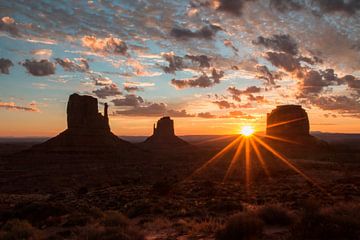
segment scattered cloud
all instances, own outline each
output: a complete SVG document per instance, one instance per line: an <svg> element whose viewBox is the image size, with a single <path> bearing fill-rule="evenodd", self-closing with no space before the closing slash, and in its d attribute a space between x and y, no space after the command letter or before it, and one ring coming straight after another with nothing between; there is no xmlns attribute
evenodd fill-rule
<svg viewBox="0 0 360 240"><path fill-rule="evenodd" d="M67 58L62 59L58 58L55 58L56 63L63 67L64 70L67 71L73 72L76 71L81 72L85 72L89 70L89 65L87 60L83 58L77 58L73 60L71 60Z"/></svg>
<svg viewBox="0 0 360 240"><path fill-rule="evenodd" d="M186 40L193 38L210 40L214 38L215 34L219 31L223 29L222 28L216 25L211 24L196 30L191 30L187 28L177 27L172 28L170 34L177 39Z"/></svg>
<svg viewBox="0 0 360 240"><path fill-rule="evenodd" d="M122 98L117 98L112 100L111 102L113 102L115 106L131 106L136 107L144 103L144 100L139 96L137 96L133 94L129 94Z"/></svg>
<svg viewBox="0 0 360 240"><path fill-rule="evenodd" d="M237 107L237 105L228 101L224 100L219 100L221 101L213 101L212 103L216 104L220 109L224 109L235 108Z"/></svg>
<svg viewBox="0 0 360 240"><path fill-rule="evenodd" d="M0 58L0 72L3 74L9 74L10 70L9 72L10 67L14 66L13 65L12 61L8 59L2 58Z"/></svg>
<svg viewBox="0 0 360 240"><path fill-rule="evenodd" d="M115 54L126 55L128 47L127 46L125 42L118 38L112 37L112 36L105 38L98 38L94 36L83 36L81 40L83 46L88 48L96 52L110 54Z"/></svg>
<svg viewBox="0 0 360 240"><path fill-rule="evenodd" d="M104 87L98 89L93 91L94 94L98 97L102 99L104 99L108 97L112 97L117 96L122 94L117 85L113 83L112 84L104 86Z"/></svg>
<svg viewBox="0 0 360 240"><path fill-rule="evenodd" d="M32 54L36 56L38 56L42 57L49 58L51 57L53 52L52 51L51 49L34 49L36 50L32 50L31 53Z"/></svg>
<svg viewBox="0 0 360 240"><path fill-rule="evenodd" d="M222 118L232 118L249 119L255 119L255 117L251 115L246 114L241 111L232 111L227 114L229 115L223 115L219 117Z"/></svg>
<svg viewBox="0 0 360 240"><path fill-rule="evenodd" d="M219 73L214 67L211 74L211 76L208 76L205 72L200 76L196 78L192 79L188 79L180 80L173 79L171 80L171 84L175 86L178 89L182 89L191 87L195 87L204 88L211 87L215 85L220 83L220 79L224 76L224 72L223 71L219 71Z"/></svg>
<svg viewBox="0 0 360 240"><path fill-rule="evenodd" d="M197 117L204 118L216 118L216 115L214 115L209 112L201 112L197 114Z"/></svg>
<svg viewBox="0 0 360 240"><path fill-rule="evenodd" d="M36 102L32 102L27 106L20 106L13 102L1 102L0 100L0 108L8 110L16 110L30 112L40 112L40 111L37 106Z"/></svg>
<svg viewBox="0 0 360 240"><path fill-rule="evenodd" d="M150 103L150 104L143 106L137 106L131 109L127 110L119 110L114 113L119 115L138 116L148 116L157 117L167 115L171 117L193 117L194 115L189 114L185 111L187 110L182 110L178 111L178 110L167 109L167 106L163 103Z"/></svg>
<svg viewBox="0 0 360 240"><path fill-rule="evenodd" d="M37 60L27 60L21 64L28 70L28 72L31 74L35 76L45 76L55 74L55 64L49 61L44 59L39 61Z"/></svg>
<svg viewBox="0 0 360 240"><path fill-rule="evenodd" d="M282 52L292 55L297 55L298 53L298 46L295 40L289 35L284 35L286 34L278 35L276 34L269 38L264 38L266 37L259 36L256 41L252 41L256 45L261 45L265 47L275 51Z"/></svg>

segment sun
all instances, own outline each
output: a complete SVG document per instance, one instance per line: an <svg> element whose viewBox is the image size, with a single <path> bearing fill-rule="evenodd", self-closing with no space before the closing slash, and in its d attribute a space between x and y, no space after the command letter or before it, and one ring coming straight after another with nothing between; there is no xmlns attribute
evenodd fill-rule
<svg viewBox="0 0 360 240"><path fill-rule="evenodd" d="M254 128L251 126L243 126L240 131L241 134L247 137L251 136L254 132Z"/></svg>

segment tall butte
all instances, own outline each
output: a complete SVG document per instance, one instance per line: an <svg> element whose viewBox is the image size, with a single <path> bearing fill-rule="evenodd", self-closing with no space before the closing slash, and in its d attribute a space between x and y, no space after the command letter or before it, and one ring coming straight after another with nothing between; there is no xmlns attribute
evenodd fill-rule
<svg viewBox="0 0 360 240"><path fill-rule="evenodd" d="M310 125L308 115L304 109L299 105L279 105L267 115L267 125L266 130L267 140L274 147L281 150L284 153L289 156L296 157L313 156L314 153L319 153L327 149L327 143L315 137L310 134Z"/></svg>
<svg viewBox="0 0 360 240"><path fill-rule="evenodd" d="M124 150L132 147L132 144L119 138L111 132L109 124L108 113L108 105L104 103L104 115L98 112L98 100L91 96L75 94L71 94L69 98L67 106L67 129L55 137L41 144L35 146L31 149L46 152L110 152L116 150Z"/></svg>
<svg viewBox="0 0 360 240"><path fill-rule="evenodd" d="M158 120L156 126L154 123L153 130L153 135L149 137L145 140L143 144L145 145L149 145L153 147L158 147L179 146L184 146L189 145L188 143L175 135L174 126L174 122L169 116L165 116Z"/></svg>
<svg viewBox="0 0 360 240"><path fill-rule="evenodd" d="M305 110L299 105L280 105L273 110L267 114L267 124L266 133L267 135L280 136L292 138L303 137L309 137L310 135L309 130L310 128L308 116Z"/></svg>

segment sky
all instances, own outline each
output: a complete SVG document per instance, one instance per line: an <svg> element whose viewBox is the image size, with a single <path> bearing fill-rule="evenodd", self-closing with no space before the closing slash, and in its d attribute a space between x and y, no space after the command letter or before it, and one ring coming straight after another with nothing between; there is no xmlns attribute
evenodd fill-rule
<svg viewBox="0 0 360 240"><path fill-rule="evenodd" d="M118 135L151 135L153 123L162 116L168 115L174 119L177 135L237 134L243 125L252 125L258 131L265 131L266 114L278 105L289 104L300 104L308 112L312 131L352 133L360 133L360 0L155 0L91 1L13 0L0 2L0 136L53 136L66 129L66 104L70 94L75 93L90 95L98 98L100 112L105 101L109 104L111 130Z"/></svg>

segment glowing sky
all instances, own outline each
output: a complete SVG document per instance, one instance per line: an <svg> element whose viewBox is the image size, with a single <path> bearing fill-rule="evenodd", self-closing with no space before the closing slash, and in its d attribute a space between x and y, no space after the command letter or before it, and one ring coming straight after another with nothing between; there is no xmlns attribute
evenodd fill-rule
<svg viewBox="0 0 360 240"><path fill-rule="evenodd" d="M258 132L264 130L266 114L278 104L300 104L308 111L312 131L339 132L360 132L360 2L356 0L209 0L178 1L172 0L86 1L27 1L13 0L0 2L0 136L52 136L66 128L66 104L69 94L76 92L98 97L100 110L103 103L108 102L110 106L110 119L113 132L119 135L147 135L151 133L153 122L163 115L169 115L175 119L176 133L180 135L191 134L221 134L238 133L243 125L253 125Z"/></svg>

